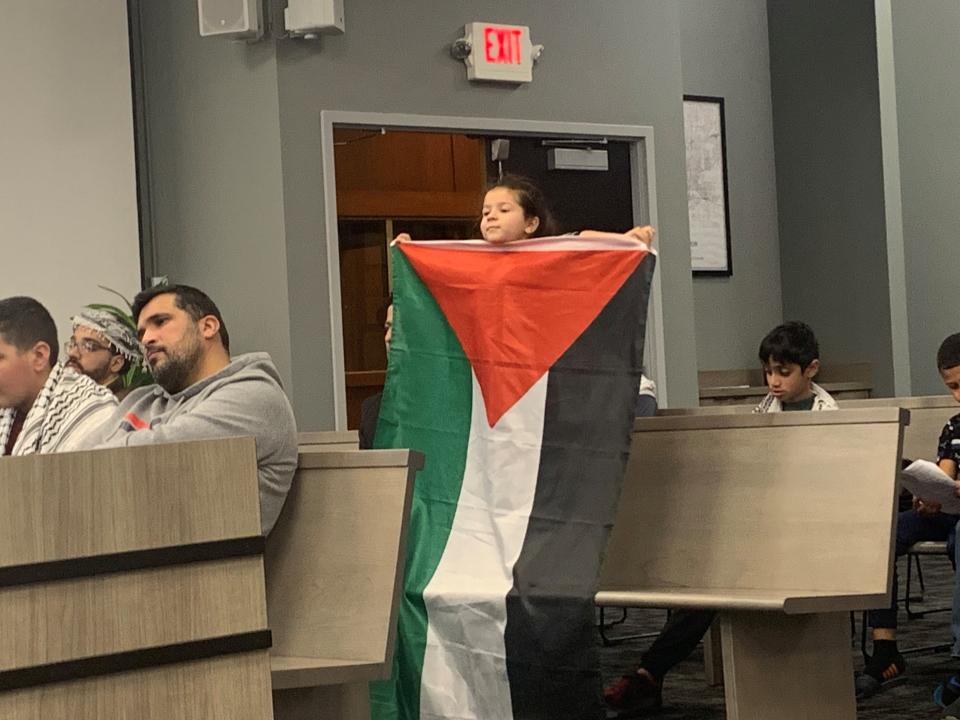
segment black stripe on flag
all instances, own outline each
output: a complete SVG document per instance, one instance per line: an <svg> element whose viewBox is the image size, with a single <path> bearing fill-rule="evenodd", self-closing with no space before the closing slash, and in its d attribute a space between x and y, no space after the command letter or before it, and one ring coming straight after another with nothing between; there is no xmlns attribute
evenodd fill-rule
<svg viewBox="0 0 960 720"><path fill-rule="evenodd" d="M604 717L593 599L597 588L601 557L613 522L627 460L642 361L649 285L656 257L648 255L589 327L551 368L548 380L541 457L533 506L522 550L514 568L514 587L507 596L506 653L514 720L585 720Z"/></svg>

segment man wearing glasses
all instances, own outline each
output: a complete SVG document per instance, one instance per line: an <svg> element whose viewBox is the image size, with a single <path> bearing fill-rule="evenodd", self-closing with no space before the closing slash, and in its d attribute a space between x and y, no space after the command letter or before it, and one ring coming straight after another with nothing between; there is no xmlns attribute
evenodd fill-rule
<svg viewBox="0 0 960 720"><path fill-rule="evenodd" d="M143 359L135 331L131 325L115 313L105 310L86 308L72 319L72 335L64 346L65 366L85 375L114 393L118 400L122 400L133 387L129 381L130 369L142 365Z"/></svg>
<svg viewBox="0 0 960 720"><path fill-rule="evenodd" d="M55 324L48 311L35 299L27 297L12 297L0 300L0 455L22 455L68 451L84 447L87 437L112 414L118 402L108 390L87 377L67 370L57 362L59 346Z"/></svg>

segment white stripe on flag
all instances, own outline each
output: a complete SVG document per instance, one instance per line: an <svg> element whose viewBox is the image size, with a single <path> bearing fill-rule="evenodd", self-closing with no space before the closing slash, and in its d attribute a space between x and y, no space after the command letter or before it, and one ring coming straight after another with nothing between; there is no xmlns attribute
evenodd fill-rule
<svg viewBox="0 0 960 720"><path fill-rule="evenodd" d="M440 562L423 595L428 617L425 655L421 679L420 719L507 720L513 717L505 655L506 596L513 586L513 568L523 545L534 500L539 469L548 374L544 375L493 427L489 428L479 385L473 375L473 407L463 483L452 528Z"/></svg>

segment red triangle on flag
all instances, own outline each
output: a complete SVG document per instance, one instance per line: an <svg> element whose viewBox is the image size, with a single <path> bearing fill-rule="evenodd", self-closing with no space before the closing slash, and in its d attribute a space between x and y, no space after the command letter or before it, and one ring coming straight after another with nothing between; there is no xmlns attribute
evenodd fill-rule
<svg viewBox="0 0 960 720"><path fill-rule="evenodd" d="M477 378L483 396L488 423L491 427L529 390L590 325L648 253L646 249L626 250L489 250L470 248L457 249L406 242L398 245L440 307L461 344Z"/></svg>

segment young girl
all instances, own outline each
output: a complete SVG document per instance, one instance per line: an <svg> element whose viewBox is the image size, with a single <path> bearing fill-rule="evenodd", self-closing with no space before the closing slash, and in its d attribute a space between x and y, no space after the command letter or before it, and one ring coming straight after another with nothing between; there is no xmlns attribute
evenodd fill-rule
<svg viewBox="0 0 960 720"><path fill-rule="evenodd" d="M481 210L480 229L483 239L492 244L498 245L533 237L544 237L556 235L557 231L551 214L539 189L528 181L522 178L508 175L486 192Z"/></svg>
<svg viewBox="0 0 960 720"><path fill-rule="evenodd" d="M529 238L554 236L560 234L552 215L540 190L528 180L519 176L507 175L488 189L484 197L479 226L482 238L493 245L501 245ZM625 233L652 246L656 230L650 226L637 226ZM582 238L603 234L592 230L583 230L579 234ZM397 241L407 241L411 239L406 233L397 236Z"/></svg>
<svg viewBox="0 0 960 720"><path fill-rule="evenodd" d="M480 229L483 239L492 244L499 245L533 237L547 237L559 234L554 220L539 189L526 179L516 176L506 175L486 192L481 210ZM637 226L626 233L650 245L654 236L654 229L649 226ZM578 234L585 237L602 234L591 230L584 230Z"/></svg>

